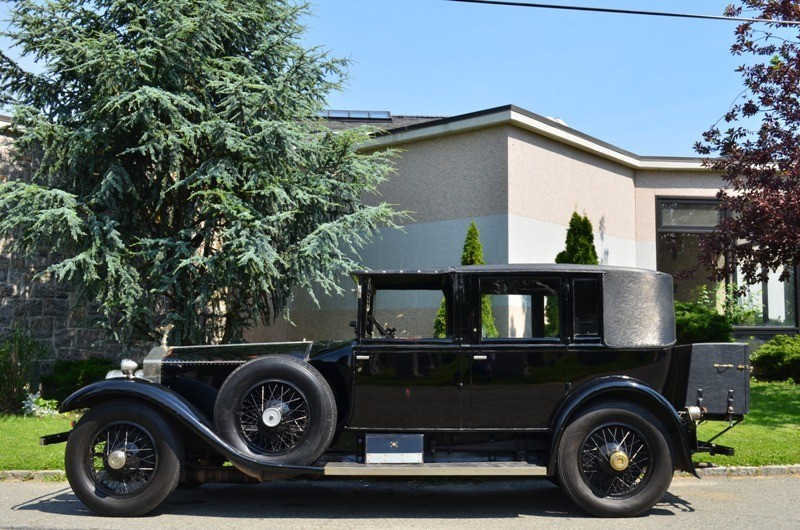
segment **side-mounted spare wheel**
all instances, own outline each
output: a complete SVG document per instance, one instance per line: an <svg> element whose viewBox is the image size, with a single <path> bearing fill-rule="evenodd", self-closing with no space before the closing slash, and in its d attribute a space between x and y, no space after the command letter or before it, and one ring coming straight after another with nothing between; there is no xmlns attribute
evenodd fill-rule
<svg viewBox="0 0 800 530"><path fill-rule="evenodd" d="M84 415L70 434L67 444L65 456L66 475L75 494L88 508L103 516L141 516L156 508L177 486L181 472L182 456L181 441L161 415L143 403L126 400L104 402Z"/></svg>
<svg viewBox="0 0 800 530"><path fill-rule="evenodd" d="M306 465L316 461L328 447L334 435L337 419L334 395L324 377L310 364L288 356L268 355L249 362L236 369L226 380L220 389L214 409L214 419L219 435L235 448L261 462L273 464Z"/></svg>
<svg viewBox="0 0 800 530"><path fill-rule="evenodd" d="M594 515L609 517L626 517L638 515L653 507L667 491L673 477L673 466L671 450L661 422L646 409L629 403L620 402L599 404L587 409L569 424L565 430L558 451L558 479L567 493L581 508Z"/></svg>

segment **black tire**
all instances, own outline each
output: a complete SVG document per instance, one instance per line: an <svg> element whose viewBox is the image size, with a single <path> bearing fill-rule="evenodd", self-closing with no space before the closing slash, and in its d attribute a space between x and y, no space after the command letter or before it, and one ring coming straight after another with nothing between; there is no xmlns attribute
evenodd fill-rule
<svg viewBox="0 0 800 530"><path fill-rule="evenodd" d="M638 515L652 508L666 492L672 480L673 468L671 451L661 422L646 409L627 403L608 403L590 408L569 424L564 433L558 451L558 477L564 489L577 505L593 515L607 517L629 517Z"/></svg>
<svg viewBox="0 0 800 530"><path fill-rule="evenodd" d="M181 442L167 422L154 410L140 403L120 400L103 403L84 415L70 434L65 453L65 469L69 483L77 497L90 509L100 515L127 517L141 516L155 509L177 486L181 471Z"/></svg>
<svg viewBox="0 0 800 530"><path fill-rule="evenodd" d="M335 431L337 416L334 396L326 380L313 366L292 357L272 355L259 358L242 365L227 378L220 389L214 411L214 419L219 435L233 447L261 462L275 464L307 465L317 460L330 445Z"/></svg>

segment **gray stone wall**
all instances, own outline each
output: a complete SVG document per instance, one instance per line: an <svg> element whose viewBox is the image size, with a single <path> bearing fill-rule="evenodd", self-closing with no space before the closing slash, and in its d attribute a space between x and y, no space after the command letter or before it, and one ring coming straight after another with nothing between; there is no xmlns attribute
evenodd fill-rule
<svg viewBox="0 0 800 530"><path fill-rule="evenodd" d="M108 342L106 332L92 325L93 316L83 303L76 303L76 295L70 288L60 285L50 275L37 276L38 272L46 268L47 258L20 258L7 253L0 243L0 336L6 333L14 326L22 327L34 338L52 350L54 359L81 359L95 356L116 357L121 351L121 345Z"/></svg>
<svg viewBox="0 0 800 530"><path fill-rule="evenodd" d="M84 304L77 303L76 293L67 286L61 285L51 276L37 274L46 269L50 258L46 255L34 257L15 256L8 251L7 241L0 240L0 337L17 325L28 331L31 336L51 349L53 353L53 359L81 359L94 356L117 357L122 353L122 346L108 341L106 332L93 325L94 316ZM0 180L5 180L13 170L9 164L8 154L13 140L0 132ZM0 128L8 120L0 116Z"/></svg>

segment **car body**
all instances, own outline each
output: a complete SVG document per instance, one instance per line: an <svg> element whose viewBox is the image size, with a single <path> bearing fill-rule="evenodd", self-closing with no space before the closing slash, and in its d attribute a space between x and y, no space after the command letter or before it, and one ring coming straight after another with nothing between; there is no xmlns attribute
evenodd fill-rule
<svg viewBox="0 0 800 530"><path fill-rule="evenodd" d="M154 509L182 481L190 483L269 480L304 475L347 476L542 476L560 483L575 502L590 513L602 516L632 516L649 510L666 491L675 468L695 474L691 453L705 451L732 453L732 449L697 441L695 426L699 420L741 421L749 406L749 369L745 344L676 345L671 276L653 271L616 267L572 265L460 266L430 271L358 271L353 274L358 305L354 340L199 346L157 346L145 357L141 372L129 361L107 379L79 390L61 405L61 411L90 409L71 432L43 438L43 444L67 440L66 467L69 481L79 498L93 510L104 515L139 515ZM442 337L432 336L436 317Z"/></svg>

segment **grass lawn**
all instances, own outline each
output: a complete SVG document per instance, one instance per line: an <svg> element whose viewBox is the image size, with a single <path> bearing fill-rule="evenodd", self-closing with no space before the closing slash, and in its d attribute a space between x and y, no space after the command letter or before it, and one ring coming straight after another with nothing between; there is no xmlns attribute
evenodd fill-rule
<svg viewBox="0 0 800 530"><path fill-rule="evenodd" d="M714 442L736 448L736 455L732 457L717 455L712 457L705 453L699 453L694 456L694 462L711 462L725 466L751 466L800 463L800 385L784 383L765 383L751 382L751 412L742 423L719 438ZM64 444L45 446L38 445L39 436L61 432L69 430L73 416L64 416L40 418L29 418L13 416L0 416L0 470L30 470L63 469ZM699 426L699 438L708 439L723 429L727 425L722 422L710 422Z"/></svg>
<svg viewBox="0 0 800 530"><path fill-rule="evenodd" d="M41 435L53 434L70 430L70 423L74 419L74 415L61 415L40 418L16 416L0 416L0 470L55 470L64 468L64 456L65 444L57 444L46 446L40 446L38 440Z"/></svg>
<svg viewBox="0 0 800 530"><path fill-rule="evenodd" d="M697 462L710 462L724 466L752 466L800 463L800 385L787 383L762 383L751 381L751 413L746 415L744 421L713 442L719 444L734 447L737 455L730 457L720 455L710 456L706 453L695 454L693 460ZM724 428L727 424L720 422L710 422L698 426L698 438L707 440Z"/></svg>

